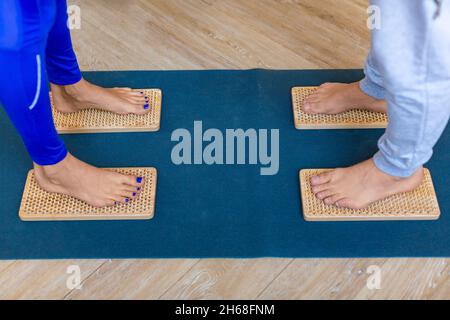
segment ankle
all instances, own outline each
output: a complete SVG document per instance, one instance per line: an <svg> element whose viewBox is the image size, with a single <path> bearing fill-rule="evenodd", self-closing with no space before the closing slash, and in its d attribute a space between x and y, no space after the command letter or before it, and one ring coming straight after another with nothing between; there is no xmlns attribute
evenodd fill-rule
<svg viewBox="0 0 450 320"><path fill-rule="evenodd" d="M378 172L379 171L385 178L385 179L391 183L397 183L401 184L408 183L412 183L416 184L421 182L423 177L423 166L418 169L412 174L410 176L404 177L395 176L388 174L381 170L374 164L374 166Z"/></svg>
<svg viewBox="0 0 450 320"><path fill-rule="evenodd" d="M41 177L44 177L51 182L56 183L68 168L73 159L73 156L72 156L68 153L66 157L61 161L53 165L40 165L36 163L33 163L34 169L37 175Z"/></svg>
<svg viewBox="0 0 450 320"><path fill-rule="evenodd" d="M79 82L69 85L59 86L62 91L67 95L76 100L83 100L86 95L87 91L88 93L88 82L83 79L82 78Z"/></svg>

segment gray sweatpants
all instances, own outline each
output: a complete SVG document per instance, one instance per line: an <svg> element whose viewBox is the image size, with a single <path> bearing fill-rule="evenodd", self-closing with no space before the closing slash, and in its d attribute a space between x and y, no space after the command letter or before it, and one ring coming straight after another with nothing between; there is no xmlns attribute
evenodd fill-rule
<svg viewBox="0 0 450 320"><path fill-rule="evenodd" d="M378 143L379 151L374 157L374 162L379 169L388 174L400 177L408 177L431 158L434 146L448 123L450 112L450 0L373 0L371 5L378 6L381 15L380 28L372 31L372 47L365 66L365 77L360 83L360 87L365 93L378 99L386 99L388 106L389 125Z"/></svg>

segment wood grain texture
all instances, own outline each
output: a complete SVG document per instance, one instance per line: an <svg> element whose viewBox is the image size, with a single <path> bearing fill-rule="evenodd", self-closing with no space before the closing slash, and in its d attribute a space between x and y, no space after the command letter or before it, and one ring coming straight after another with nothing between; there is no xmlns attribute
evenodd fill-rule
<svg viewBox="0 0 450 320"><path fill-rule="evenodd" d="M450 274L448 259L358 259L306 260L300 259L292 262L276 280L262 292L259 298L264 299L449 299L450 285L449 278ZM380 268L381 281L379 289L369 289L367 283L371 265Z"/></svg>
<svg viewBox="0 0 450 320"><path fill-rule="evenodd" d="M0 261L0 299L61 299L72 290L66 285L69 277L68 268L71 266L79 266L81 279L86 279L99 268L106 261L102 260L37 260L35 261Z"/></svg>
<svg viewBox="0 0 450 320"><path fill-rule="evenodd" d="M369 48L369 32L366 27L366 12L368 0L173 0L69 0L69 4L79 5L82 13L81 29L72 31L75 50L82 70L175 69L200 69L217 68L243 69L259 67L287 69L328 68L361 68ZM101 299L162 298L244 298L305 299L309 298L356 299L379 299L383 298L426 299L450 298L449 259L425 259L269 259L247 260L146 260L80 261L83 277L83 289L67 291L65 268L75 261L0 261L0 297L5 298ZM382 271L381 290L367 290L367 267L378 264Z"/></svg>
<svg viewBox="0 0 450 320"><path fill-rule="evenodd" d="M212 259L201 261L190 270L168 291L160 298L165 299L256 299L259 293L265 289L286 267L290 263L291 259L270 259L248 260L237 260Z"/></svg>
<svg viewBox="0 0 450 320"><path fill-rule="evenodd" d="M158 299L187 272L199 261L195 259L171 260L156 260L120 260L108 261L85 281L84 280L82 290L74 290L66 295L65 299Z"/></svg>

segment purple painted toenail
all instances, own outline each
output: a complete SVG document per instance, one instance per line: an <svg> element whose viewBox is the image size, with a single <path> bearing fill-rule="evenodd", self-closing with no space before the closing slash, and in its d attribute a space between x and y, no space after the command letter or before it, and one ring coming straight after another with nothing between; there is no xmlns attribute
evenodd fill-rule
<svg viewBox="0 0 450 320"><path fill-rule="evenodd" d="M134 191L133 196L134 197L137 195Z"/></svg>
<svg viewBox="0 0 450 320"><path fill-rule="evenodd" d="M136 179L137 183L141 183L142 181L142 177L137 177Z"/></svg>
<svg viewBox="0 0 450 320"><path fill-rule="evenodd" d="M144 109L148 109L149 108L149 104L148 103L144 105Z"/></svg>
<svg viewBox="0 0 450 320"><path fill-rule="evenodd" d="M127 199L126 197L125 202L128 203L129 201L128 197Z"/></svg>

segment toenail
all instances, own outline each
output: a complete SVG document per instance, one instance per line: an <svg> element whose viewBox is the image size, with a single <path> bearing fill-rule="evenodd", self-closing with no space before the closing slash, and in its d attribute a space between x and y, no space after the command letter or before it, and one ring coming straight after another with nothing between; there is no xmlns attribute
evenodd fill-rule
<svg viewBox="0 0 450 320"><path fill-rule="evenodd" d="M142 181L142 177L137 177L136 179L137 183L141 183Z"/></svg>
<svg viewBox="0 0 450 320"><path fill-rule="evenodd" d="M144 105L144 109L148 109L149 108L149 104L148 103Z"/></svg>
<svg viewBox="0 0 450 320"><path fill-rule="evenodd" d="M136 195L135 191L133 194L133 197L137 196Z"/></svg>
<svg viewBox="0 0 450 320"><path fill-rule="evenodd" d="M141 187L139 187L138 186L137 191L140 191L141 189Z"/></svg>
<svg viewBox="0 0 450 320"><path fill-rule="evenodd" d="M129 201L128 197L127 199L126 197L125 202L128 203Z"/></svg>

